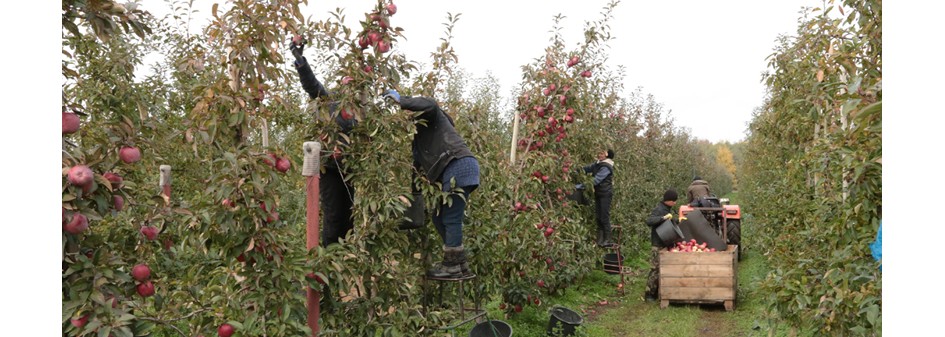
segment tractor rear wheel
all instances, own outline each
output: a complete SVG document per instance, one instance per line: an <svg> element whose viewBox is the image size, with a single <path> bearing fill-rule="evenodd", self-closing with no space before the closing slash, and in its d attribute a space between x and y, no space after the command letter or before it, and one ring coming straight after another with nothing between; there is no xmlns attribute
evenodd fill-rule
<svg viewBox="0 0 945 337"><path fill-rule="evenodd" d="M727 239L729 244L737 245L738 260L741 261L743 258L741 239L740 226L740 220L729 220L727 223Z"/></svg>

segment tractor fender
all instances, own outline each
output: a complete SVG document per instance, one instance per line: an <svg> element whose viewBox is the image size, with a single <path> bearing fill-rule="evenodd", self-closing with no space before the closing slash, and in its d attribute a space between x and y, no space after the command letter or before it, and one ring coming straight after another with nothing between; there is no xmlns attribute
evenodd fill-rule
<svg viewBox="0 0 945 337"><path fill-rule="evenodd" d="M723 217L727 219L740 219L741 217L741 213L739 205L723 205Z"/></svg>

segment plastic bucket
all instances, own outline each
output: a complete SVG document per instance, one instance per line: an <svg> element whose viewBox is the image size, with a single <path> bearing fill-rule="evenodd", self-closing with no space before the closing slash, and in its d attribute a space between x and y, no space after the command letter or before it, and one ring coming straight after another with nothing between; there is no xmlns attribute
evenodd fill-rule
<svg viewBox="0 0 945 337"><path fill-rule="evenodd" d="M575 329L583 323L583 319L580 314L567 308L561 307L555 307L550 310L551 316L547 328L547 334L550 336L573 336L575 333Z"/></svg>
<svg viewBox="0 0 945 337"><path fill-rule="evenodd" d="M406 230L422 228L425 222L425 208L423 196L421 192L413 192L411 206L404 212L405 218L399 227L402 230Z"/></svg>
<svg viewBox="0 0 945 337"><path fill-rule="evenodd" d="M469 337L511 337L513 331L510 325L502 321L496 320L489 320L475 325L470 331Z"/></svg>
<svg viewBox="0 0 945 337"><path fill-rule="evenodd" d="M656 228L656 232L666 247L671 247L677 242L683 240L683 234L680 228L676 225L670 220L666 220Z"/></svg>
<svg viewBox="0 0 945 337"><path fill-rule="evenodd" d="M576 188L573 192L567 196L568 199L574 201L580 205L589 205L589 201L585 194L586 188Z"/></svg>
<svg viewBox="0 0 945 337"><path fill-rule="evenodd" d="M619 266L622 265L623 259L624 261L624 256L620 256L619 262L618 259L618 255L615 253L608 253L603 256L604 266L604 272L611 274L619 274L620 270Z"/></svg>

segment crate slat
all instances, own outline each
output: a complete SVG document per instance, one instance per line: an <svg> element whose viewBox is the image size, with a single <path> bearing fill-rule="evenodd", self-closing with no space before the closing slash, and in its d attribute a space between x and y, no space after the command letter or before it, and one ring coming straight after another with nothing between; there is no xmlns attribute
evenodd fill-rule
<svg viewBox="0 0 945 337"><path fill-rule="evenodd" d="M676 287L707 288L722 287L729 288L733 288L735 284L734 278L730 277L661 277L660 282L660 288L665 287Z"/></svg>
<svg viewBox="0 0 945 337"><path fill-rule="evenodd" d="M734 288L728 287L707 288L699 287L695 288L679 287L660 287L660 297L671 301L676 300L708 300L717 301L734 300L735 296Z"/></svg>
<svg viewBox="0 0 945 337"><path fill-rule="evenodd" d="M731 277L735 275L732 264L727 266L723 265L663 265L661 264L659 269L660 277Z"/></svg>

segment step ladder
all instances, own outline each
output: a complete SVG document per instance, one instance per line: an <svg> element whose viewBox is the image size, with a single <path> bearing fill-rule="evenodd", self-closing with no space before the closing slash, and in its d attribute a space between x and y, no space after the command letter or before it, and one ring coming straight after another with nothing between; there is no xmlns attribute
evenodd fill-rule
<svg viewBox="0 0 945 337"><path fill-rule="evenodd" d="M620 274L620 284L625 285L622 287L618 286L616 291L618 295L625 296L626 280L626 276L632 272L629 267L624 266L623 261L624 256L621 251L621 245L620 244L621 240L622 226L616 225L612 225L612 230L614 241L612 245L608 247L616 256L616 263L611 263L604 259L603 263L605 272L612 274ZM616 270L616 272L606 271L609 269Z"/></svg>
<svg viewBox="0 0 945 337"><path fill-rule="evenodd" d="M454 309L460 314L460 319L446 326L439 327L438 330L449 331L452 336L456 336L456 329L474 321L479 323L488 319L487 313L481 306L481 299L476 298L472 307L466 307L466 298L467 282L471 282L475 280L477 276L473 274L455 278L450 278L434 277L427 275L423 275L421 288L422 286L424 297L422 302L423 306L424 315L427 313L429 308L434 303L429 303L435 298L437 307L443 307L443 294L447 286L454 285L457 287L457 292L458 302ZM424 266L432 266L432 262L430 256L430 249L424 249L421 253L421 259ZM421 247L428 247L428 237L424 235L420 235ZM432 294L434 284L436 284L435 294Z"/></svg>

